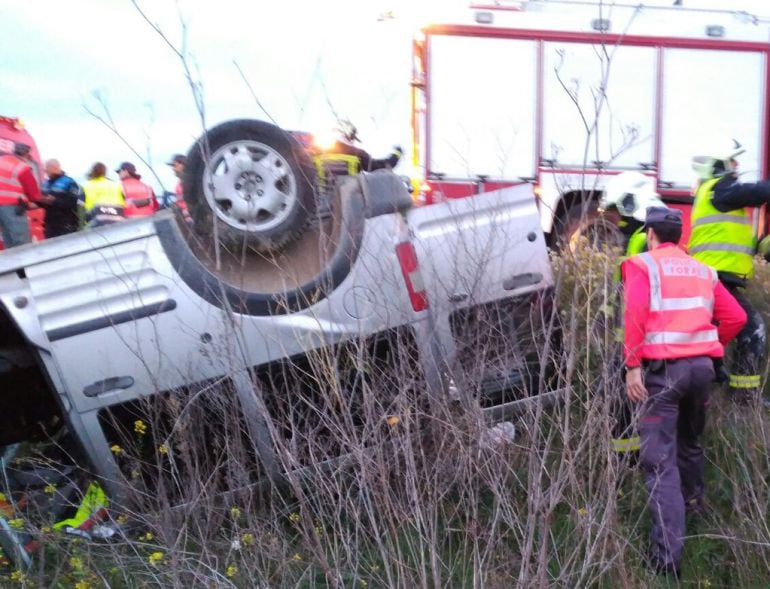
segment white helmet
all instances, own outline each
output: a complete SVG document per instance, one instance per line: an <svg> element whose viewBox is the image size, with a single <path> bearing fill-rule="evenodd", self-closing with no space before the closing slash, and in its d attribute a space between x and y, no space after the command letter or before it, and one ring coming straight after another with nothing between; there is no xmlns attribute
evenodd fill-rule
<svg viewBox="0 0 770 589"><path fill-rule="evenodd" d="M635 171L627 171L614 176L607 184L603 195L600 201L601 208L605 209L616 208L622 216L631 217L641 222L645 221L647 208L653 206L665 206L656 191L654 179Z"/></svg>
<svg viewBox="0 0 770 589"><path fill-rule="evenodd" d="M735 139L731 140L704 153L704 155L697 155L692 158L692 167L700 180L706 180L723 176L731 172L733 168L731 161L745 152L745 148Z"/></svg>

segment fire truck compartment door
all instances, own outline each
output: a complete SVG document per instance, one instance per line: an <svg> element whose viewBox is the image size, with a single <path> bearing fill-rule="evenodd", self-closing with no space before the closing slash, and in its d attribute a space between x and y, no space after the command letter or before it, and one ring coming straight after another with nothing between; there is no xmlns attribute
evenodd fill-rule
<svg viewBox="0 0 770 589"><path fill-rule="evenodd" d="M702 150L727 149L732 139L738 140L747 151L739 157L741 181L757 181L763 153L761 136L765 125L765 79L766 69L765 56L762 52L671 48L663 52L663 94L660 180L668 186L690 189L696 178L691 168L691 158L696 155L709 155Z"/></svg>
<svg viewBox="0 0 770 589"><path fill-rule="evenodd" d="M535 173L535 160L537 41L470 37L451 35L434 35L430 37L428 70L430 78L428 91L429 109L429 172L445 174L449 178L474 178L479 175L500 178L534 177Z"/></svg>
<svg viewBox="0 0 770 589"><path fill-rule="evenodd" d="M543 157L553 160L563 167L637 168L640 163L654 162L656 95L656 48L629 46L603 46L584 43L559 43L545 42L544 47L544 72Z"/></svg>

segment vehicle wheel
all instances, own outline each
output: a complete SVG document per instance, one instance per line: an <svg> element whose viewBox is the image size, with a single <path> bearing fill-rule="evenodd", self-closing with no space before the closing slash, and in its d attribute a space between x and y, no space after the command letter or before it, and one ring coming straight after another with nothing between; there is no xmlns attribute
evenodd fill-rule
<svg viewBox="0 0 770 589"><path fill-rule="evenodd" d="M298 238L313 218L315 209L315 184L316 174L308 154L292 136L276 126L262 121L252 120L234 120L218 125L203 135L190 150L185 168L184 187L185 199L192 218L195 233L206 238L213 237L215 223L218 229L218 240L226 246L245 245L260 251L277 250Z"/></svg>
<svg viewBox="0 0 770 589"><path fill-rule="evenodd" d="M563 218L557 221L555 245L560 250L575 251L582 242L589 247L596 249L621 247L623 243L623 236L618 226L599 212L597 201L589 201L584 203L580 202L572 205L567 211Z"/></svg>

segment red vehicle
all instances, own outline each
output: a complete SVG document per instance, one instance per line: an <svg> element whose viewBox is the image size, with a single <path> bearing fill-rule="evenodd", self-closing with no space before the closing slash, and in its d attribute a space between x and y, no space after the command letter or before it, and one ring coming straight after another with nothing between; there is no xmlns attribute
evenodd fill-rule
<svg viewBox="0 0 770 589"><path fill-rule="evenodd" d="M32 160L31 164L39 184L42 185L43 177L43 168L38 150L34 140L21 121L17 118L0 116L0 152L13 153L14 143L19 142L29 145L31 149L30 153ZM40 208L35 208L27 212L33 241L40 241L44 239L44 225L43 221L44 211ZM2 248L2 239L0 235L0 248Z"/></svg>
<svg viewBox="0 0 770 589"><path fill-rule="evenodd" d="M553 238L558 233L571 233L581 226L575 221L596 215L597 202L609 177L625 170L638 170L654 178L664 200L689 214L695 175L690 167L691 158L712 144L737 139L747 150L740 160L742 179L749 181L768 176L768 97L770 50L768 24L744 12L705 10L677 6L651 7L638 4L571 2L557 0L517 1L495 0L485 5L473 5L450 22L428 25L414 42L413 105L414 162L423 178L422 198L426 203L484 192L523 182L534 183L540 198L542 229Z"/></svg>

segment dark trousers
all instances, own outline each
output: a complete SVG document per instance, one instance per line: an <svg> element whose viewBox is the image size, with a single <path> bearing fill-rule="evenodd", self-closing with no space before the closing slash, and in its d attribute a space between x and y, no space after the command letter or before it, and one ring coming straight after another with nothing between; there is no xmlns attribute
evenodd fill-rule
<svg viewBox="0 0 770 589"><path fill-rule="evenodd" d="M0 231L4 244L5 249L29 243L31 242L31 238L28 219L26 212L15 205L0 205Z"/></svg>
<svg viewBox="0 0 770 589"><path fill-rule="evenodd" d="M730 391L738 401L758 400L761 396L761 370L766 348L766 326L764 320L760 314L751 304L745 295L742 288L734 285L724 284L747 314L747 322L737 336L735 342L728 368L730 374L729 381Z"/></svg>
<svg viewBox="0 0 770 589"><path fill-rule="evenodd" d="M660 362L651 362L645 371L644 381L650 397L642 408L639 427L641 442L640 461L649 495L648 506L652 520L651 539L651 558L663 566L679 568L682 555L686 507L698 509L702 503L704 484L704 455L699 440L704 428L710 389L715 376L711 357L694 357Z"/></svg>

